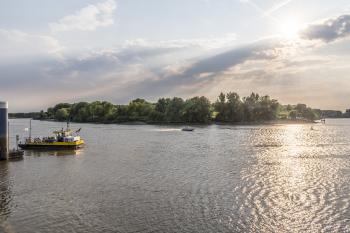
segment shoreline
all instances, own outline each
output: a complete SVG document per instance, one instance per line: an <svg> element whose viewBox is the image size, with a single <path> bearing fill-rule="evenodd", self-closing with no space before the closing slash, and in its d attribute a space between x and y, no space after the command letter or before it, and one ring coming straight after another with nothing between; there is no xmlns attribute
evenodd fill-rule
<svg viewBox="0 0 350 233"><path fill-rule="evenodd" d="M69 123L90 124L113 125L160 125L158 126L167 125L179 125L177 126L190 125L206 126L213 125L225 125L238 126L261 125L290 125L294 124L298 125L311 124L315 124L320 123L320 122L308 120L294 120L280 119L278 120L265 121L251 122L217 122L201 123L197 123L175 122L143 122L139 121L131 122L125 122L117 123L113 122L109 123L97 122L71 122ZM33 119L34 120L41 121L54 122L58 122L65 123L65 121L59 121L52 119ZM8 118L11 119L30 119L32 118Z"/></svg>

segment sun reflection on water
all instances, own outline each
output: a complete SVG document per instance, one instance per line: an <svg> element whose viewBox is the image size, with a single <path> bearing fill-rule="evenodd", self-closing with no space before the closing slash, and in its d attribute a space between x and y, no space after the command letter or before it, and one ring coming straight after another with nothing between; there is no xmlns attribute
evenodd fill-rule
<svg viewBox="0 0 350 233"><path fill-rule="evenodd" d="M304 143L300 141L300 137L302 133L303 129L300 125L287 125L284 130L285 130L284 134L282 135L281 136L282 142L281 142L284 146L284 150L285 150L287 155L290 156L296 157L297 156L302 152L302 147L300 146Z"/></svg>
<svg viewBox="0 0 350 233"><path fill-rule="evenodd" d="M309 125L285 125L275 129L266 128L259 130L251 139L251 143L256 147L256 161L242 175L244 187L241 191L245 192L246 198L241 207L242 212L247 208L252 210L250 218L252 231L258 230L262 232L293 232L295 228L300 231L313 232L311 231L324 232L325 226L319 223L325 220L323 216L328 216L327 220L341 229L342 223L334 224L341 216L338 205L340 200L334 198L341 187L338 185L342 183L339 170L343 167L342 158L334 160L331 156L332 147L319 147L318 144L327 144L327 140L331 140L330 136L324 135L332 131L311 131ZM349 199L341 204L349 207ZM346 208L341 210L346 212ZM246 221L241 224L246 225ZM332 159L331 163L327 161Z"/></svg>

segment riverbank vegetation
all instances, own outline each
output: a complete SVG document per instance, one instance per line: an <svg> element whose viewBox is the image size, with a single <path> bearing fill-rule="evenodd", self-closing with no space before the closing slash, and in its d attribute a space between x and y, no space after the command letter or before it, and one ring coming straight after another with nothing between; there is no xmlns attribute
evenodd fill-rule
<svg viewBox="0 0 350 233"><path fill-rule="evenodd" d="M142 99L136 99L132 101L127 105L116 105L106 101L82 102L72 104L66 103L60 103L41 112L28 114L13 114L9 117L20 117L31 116L36 119L48 120L99 123L123 123L127 122L162 123L195 123L206 124L215 122L220 123L255 123L272 121L277 120L288 120L313 121L320 118L322 113L321 110L312 109L304 104L290 105L281 105L276 99L271 99L268 95L260 96L259 94L253 93L246 97L241 98L237 93L231 92L225 94L221 93L215 102L211 103L206 97L194 97L186 100L177 97L171 98L160 98L155 104Z"/></svg>

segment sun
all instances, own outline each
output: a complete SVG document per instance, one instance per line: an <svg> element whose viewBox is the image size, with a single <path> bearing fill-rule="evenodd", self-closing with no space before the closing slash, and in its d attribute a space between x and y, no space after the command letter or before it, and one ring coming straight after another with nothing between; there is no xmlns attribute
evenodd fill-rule
<svg viewBox="0 0 350 233"><path fill-rule="evenodd" d="M282 21L279 25L279 30L281 35L286 38L291 39L298 37L298 35L302 28L302 24L299 19L291 19L293 18L286 20Z"/></svg>

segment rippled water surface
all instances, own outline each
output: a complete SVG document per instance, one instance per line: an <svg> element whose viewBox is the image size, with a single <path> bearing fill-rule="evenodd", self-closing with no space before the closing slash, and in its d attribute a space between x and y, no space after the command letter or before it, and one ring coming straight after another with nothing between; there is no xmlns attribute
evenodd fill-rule
<svg viewBox="0 0 350 233"><path fill-rule="evenodd" d="M0 232L31 232L35 233L48 232L226 232L350 232L350 120L328 120L326 125L307 125L241 126L217 126L197 127L194 132L181 132L177 126L144 126L73 124L73 128L83 128L81 133L88 145L81 151L45 152L26 152L24 160L0 163ZM33 135L45 135L65 125L60 123L33 121ZM24 128L28 127L29 120L11 120L11 133L25 136Z"/></svg>

